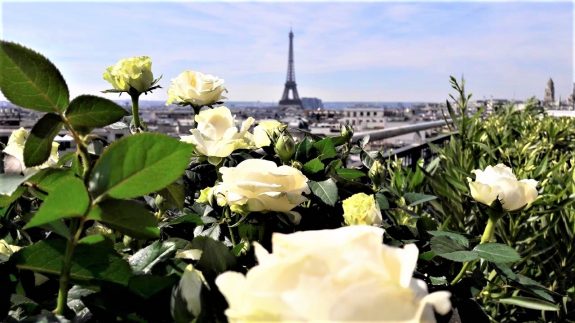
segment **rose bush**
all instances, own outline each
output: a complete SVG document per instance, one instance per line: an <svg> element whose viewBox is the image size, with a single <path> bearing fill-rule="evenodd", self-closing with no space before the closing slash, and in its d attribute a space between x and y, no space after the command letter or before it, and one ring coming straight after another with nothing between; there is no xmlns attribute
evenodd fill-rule
<svg viewBox="0 0 575 323"><path fill-rule="evenodd" d="M0 173L0 321L74 321L223 322L249 320L341 320L434 321L433 310L444 315L452 304L453 310L440 320L468 322L570 321L573 311L573 253L573 209L575 184L565 179L575 178L575 122L536 115L529 106L521 112L502 109L487 118L477 113L472 121L464 108L469 97L456 82L458 112L450 115L458 133L446 144L429 146L436 155L405 168L406 159L394 159L385 153L366 150L368 138L358 139L349 125L342 126L340 135L325 137L299 132L297 141L283 124L264 136L270 141L260 149L249 129L253 119L237 128L230 110L214 102L201 106L185 101L177 101L194 109L196 124L189 143L149 131L138 120L138 89L131 86L133 133L104 146L92 130L114 124L127 116L125 110L115 102L92 95L82 95L70 100L65 80L51 62L37 53L15 43L0 41L0 90L12 103L44 114L33 127L34 136L25 141L24 159L37 166L49 162L55 136L66 129L74 140L75 152L64 152L59 162L30 176ZM477 172L475 183L466 180L480 165L496 165L501 159L512 165L517 177L538 179L541 197L532 201L535 183L528 181L523 188L509 170L501 169L498 180L481 180L488 170ZM481 203L497 203L494 198L517 213L509 214L497 207L485 208ZM10 147L22 147L23 132L13 134L20 144L8 147L4 155L15 160ZM516 186L519 192L492 195L492 190ZM482 183L476 190L481 204L469 199L469 190ZM372 224L340 227L355 222ZM360 162L351 166L350 156Z"/></svg>
<svg viewBox="0 0 575 323"><path fill-rule="evenodd" d="M107 68L102 77L111 84L115 90L128 92L132 88L141 93L147 91L154 83L154 78L151 69L152 62L148 56L141 56L137 57L133 57L120 60L114 65Z"/></svg>
<svg viewBox="0 0 575 323"><path fill-rule="evenodd" d="M497 199L501 202L502 207L506 210L510 211L514 211L524 207L532 203L537 197L538 193L536 188L538 181L531 179L518 180L510 168L502 164L494 166L487 166L483 171L478 169L471 172L475 174L475 180L468 179L472 197L479 202L489 206Z"/></svg>
<svg viewBox="0 0 575 323"><path fill-rule="evenodd" d="M223 167L219 169L222 176L222 182L214 187L214 194L219 205L228 205L239 212L257 212L274 211L287 213L308 199L302 194L309 194L310 190L307 184L307 178L298 170L289 166L277 166L273 161L254 159L249 159L242 162L235 167Z"/></svg>
<svg viewBox="0 0 575 323"><path fill-rule="evenodd" d="M347 225L382 225L382 215L379 207L373 195L368 195L364 193L357 193L346 199L342 203L344 214L343 213L344 220Z"/></svg>
<svg viewBox="0 0 575 323"><path fill-rule="evenodd" d="M171 84L168 90L168 99L166 104L178 103L181 104L189 104L195 106L202 106L211 105L225 98L221 95L226 90L223 85L224 81L212 75L194 71L184 71L171 81Z"/></svg>
<svg viewBox="0 0 575 323"><path fill-rule="evenodd" d="M195 120L197 123L197 128L191 130L192 135L180 137L182 141L193 144L197 153L209 157L228 157L234 150L248 148L253 146L253 141L252 136L248 131L255 120L251 117L244 121L238 131L234 118L228 108L222 106L216 108L204 110L195 116Z"/></svg>
<svg viewBox="0 0 575 323"><path fill-rule="evenodd" d="M231 307L225 312L230 322L271 321L338 321L435 322L432 307L437 311L444 314L450 311L449 293L444 291L428 294L426 285L423 281L412 278L419 252L415 245L407 245L403 248L390 247L382 244L383 229L367 226L353 226L331 230L309 231L290 234L273 234L273 252L269 253L258 244L254 245L258 264L245 275L234 272L224 273L215 280Z"/></svg>

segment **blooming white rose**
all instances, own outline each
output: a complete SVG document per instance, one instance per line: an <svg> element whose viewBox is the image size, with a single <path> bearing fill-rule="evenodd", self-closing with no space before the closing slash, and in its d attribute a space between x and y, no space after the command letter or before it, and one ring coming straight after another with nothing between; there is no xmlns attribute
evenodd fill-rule
<svg viewBox="0 0 575 323"><path fill-rule="evenodd" d="M110 83L116 90L129 92L130 86L141 93L142 93L149 89L154 82L153 74L151 68L152 63L150 57L146 56L141 56L137 57L133 57L120 60L114 65L107 68L103 75L103 78Z"/></svg>
<svg viewBox="0 0 575 323"><path fill-rule="evenodd" d="M382 225L382 215L379 207L375 200L374 195L368 195L364 193L357 193L346 199L342 203L344 213L343 215L346 225Z"/></svg>
<svg viewBox="0 0 575 323"><path fill-rule="evenodd" d="M273 321L308 321L313 320L335 322L341 321L416 322L435 322L432 306L441 314L446 314L451 308L449 292L441 291L428 294L426 283L412 277L418 257L418 248L411 243L403 248L390 247L382 244L383 229L370 226L351 226L331 230L305 231L288 234L274 233L272 237L273 253L269 253L258 244L254 243L255 253L259 263L245 275L234 272L225 272L216 279L216 284L227 300L229 307L225 312L230 322Z"/></svg>
<svg viewBox="0 0 575 323"><path fill-rule="evenodd" d="M230 110L224 106L211 109L204 110L195 116L195 120L197 123L197 128L191 130L192 135L180 137L182 141L195 145L196 152L209 157L219 157L221 158L229 156L234 150L253 147L252 136L248 131L255 120L250 117L243 122L239 131L235 126L235 122Z"/></svg>
<svg viewBox="0 0 575 323"><path fill-rule="evenodd" d="M254 142L257 148L265 147L271 144L270 136L271 137L275 131L286 126L280 122L276 120L263 120L258 122L258 125L253 129Z"/></svg>
<svg viewBox="0 0 575 323"><path fill-rule="evenodd" d="M510 168L502 164L494 166L488 166L483 170L475 170L471 171L476 175L475 182L468 178L471 194L474 199L479 202L489 206L498 198L504 209L510 211L517 210L531 203L537 198L538 194L536 187L538 183L536 180L528 179L518 180Z"/></svg>
<svg viewBox="0 0 575 323"><path fill-rule="evenodd" d="M4 169L5 173L14 174L18 174L23 173L25 176L36 172L41 169L56 165L59 159L58 149L59 143L53 141L52 146L51 153L47 161L41 165L28 168L25 167L24 158L24 149L25 143L30 133L25 128L20 128L20 129L13 131L8 140L8 143L2 152L6 155L4 159Z"/></svg>
<svg viewBox="0 0 575 323"><path fill-rule="evenodd" d="M171 84L168 90L168 99L166 103L168 105L174 102L179 103L188 103L197 106L211 105L225 98L221 94L227 89L223 86L224 80L208 74L204 74L200 72L192 71L184 71L172 80Z"/></svg>
<svg viewBox="0 0 575 323"><path fill-rule="evenodd" d="M298 205L307 200L302 194L309 194L310 190L307 183L308 179L304 176L302 172L292 167L284 165L279 167L272 161L256 159L249 159L241 162L235 167L221 167L222 182L215 186L213 192L219 205L230 205L232 209L250 212L274 211L288 213Z"/></svg>

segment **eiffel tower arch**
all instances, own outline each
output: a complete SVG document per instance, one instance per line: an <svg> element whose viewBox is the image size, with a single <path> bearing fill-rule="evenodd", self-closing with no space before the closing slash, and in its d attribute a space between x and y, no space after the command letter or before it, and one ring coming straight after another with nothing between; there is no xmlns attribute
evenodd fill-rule
<svg viewBox="0 0 575 323"><path fill-rule="evenodd" d="M289 44L288 65L287 76L285 85L282 97L279 102L279 106L283 108L297 108L301 109L303 108L301 100L298 93L295 78L294 60L293 49L293 33L290 29L289 38ZM289 96L291 91L291 97Z"/></svg>

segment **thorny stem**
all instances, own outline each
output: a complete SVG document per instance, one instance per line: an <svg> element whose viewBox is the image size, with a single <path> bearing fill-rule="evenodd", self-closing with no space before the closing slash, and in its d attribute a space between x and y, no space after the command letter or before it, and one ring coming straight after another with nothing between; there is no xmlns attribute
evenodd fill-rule
<svg viewBox="0 0 575 323"><path fill-rule="evenodd" d="M139 115L139 97L140 93L130 91L129 94L131 98L132 104L132 117L133 117L132 121L133 129L132 133L136 133L143 132L144 129L141 123Z"/></svg>
<svg viewBox="0 0 575 323"><path fill-rule="evenodd" d="M68 288L70 278L71 264L72 259L74 250L77 245L81 235L83 229L85 218L78 218L71 221L71 228L74 235L67 243L62 267L60 275L59 288L57 299L57 305L54 313L58 315L63 315L65 310L67 306Z"/></svg>
<svg viewBox="0 0 575 323"><path fill-rule="evenodd" d="M67 243L61 270L60 275L59 286L56 309L53 312L58 315L63 315L65 310L67 307L68 287L70 279L71 264L75 248L79 241L84 227L85 217L72 219L70 223L70 231L73 236L69 239ZM66 128L70 131L76 143L77 149L77 153L80 159L83 169L82 174L84 182L87 178L91 169L91 165L88 157L88 153L86 145L79 133L75 131L73 127L65 117L66 116L61 116Z"/></svg>

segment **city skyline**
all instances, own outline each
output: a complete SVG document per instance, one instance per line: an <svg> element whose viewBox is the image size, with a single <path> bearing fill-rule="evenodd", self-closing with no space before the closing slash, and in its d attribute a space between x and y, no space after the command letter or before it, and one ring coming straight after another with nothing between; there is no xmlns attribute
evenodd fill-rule
<svg viewBox="0 0 575 323"><path fill-rule="evenodd" d="M293 28L296 82L301 97L318 97L326 101L444 101L450 92L449 75L466 78L468 92L474 93L474 99L504 98L522 100L535 96L542 98L547 80L554 78L556 98L566 99L573 89L573 4L569 2L439 2L435 3L417 2L398 3L382 2L300 2L296 3L242 2L136 2L114 3L42 2L26 3L2 2L2 39L19 42L49 57L64 75L73 96L81 94L96 94L116 100L119 96L99 93L111 86L101 78L104 69L124 57L146 55L152 58L154 76L163 75L160 89L142 99L165 100L170 80L186 69L196 70L223 78L228 89L227 97L232 101L280 101L286 77L289 30Z"/></svg>

